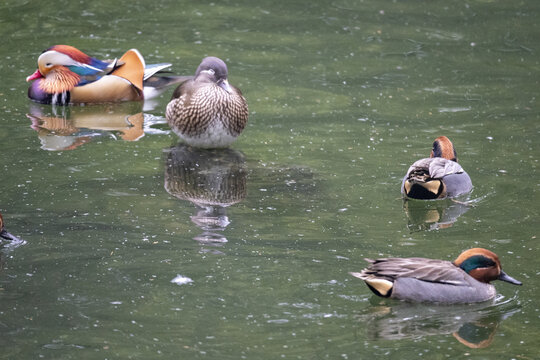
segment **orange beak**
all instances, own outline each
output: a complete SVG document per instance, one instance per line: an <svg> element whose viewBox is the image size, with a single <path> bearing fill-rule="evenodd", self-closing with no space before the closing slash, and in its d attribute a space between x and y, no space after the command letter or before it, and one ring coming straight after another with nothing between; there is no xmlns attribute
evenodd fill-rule
<svg viewBox="0 0 540 360"><path fill-rule="evenodd" d="M31 75L26 78L26 81L29 82L36 79L41 78L43 78L43 76L39 69L38 69Z"/></svg>

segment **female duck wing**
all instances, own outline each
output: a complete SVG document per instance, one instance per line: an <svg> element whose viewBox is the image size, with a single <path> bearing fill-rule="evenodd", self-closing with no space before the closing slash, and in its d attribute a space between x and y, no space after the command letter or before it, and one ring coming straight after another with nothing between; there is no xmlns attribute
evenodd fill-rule
<svg viewBox="0 0 540 360"><path fill-rule="evenodd" d="M180 84L192 79L193 79L193 76L171 76L151 76L144 80L144 99L150 99L158 96L165 91L165 89L172 85L176 84Z"/></svg>

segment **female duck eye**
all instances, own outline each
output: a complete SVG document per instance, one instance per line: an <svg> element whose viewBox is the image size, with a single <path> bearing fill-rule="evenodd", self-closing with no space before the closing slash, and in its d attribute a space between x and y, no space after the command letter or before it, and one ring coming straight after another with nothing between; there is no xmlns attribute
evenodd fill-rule
<svg viewBox="0 0 540 360"><path fill-rule="evenodd" d="M209 76L214 76L215 72L215 70L211 69L204 69L206 70L202 70L201 73L205 73L211 75Z"/></svg>

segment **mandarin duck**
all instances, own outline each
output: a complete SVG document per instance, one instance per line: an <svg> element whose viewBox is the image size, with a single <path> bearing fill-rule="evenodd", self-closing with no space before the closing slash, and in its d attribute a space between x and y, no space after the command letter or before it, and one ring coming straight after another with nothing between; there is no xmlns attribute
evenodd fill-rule
<svg viewBox="0 0 540 360"><path fill-rule="evenodd" d="M28 95L30 99L39 103L58 105L131 101L137 101L159 95L167 86L183 81L192 77L172 76L159 77L154 75L172 65L167 63L146 65L143 56L135 49L128 50L119 60L103 61L90 56L72 46L64 45L55 45L44 51L38 58L38 69L31 75L26 78L27 82L35 80L29 88Z"/></svg>
<svg viewBox="0 0 540 360"><path fill-rule="evenodd" d="M239 89L229 84L227 79L228 71L225 62L216 57L205 57L197 68L194 78L186 81L178 86L167 106L166 117L171 128L184 142L191 146L205 148L225 148L235 141L246 125L248 118L248 108L246 100Z"/></svg>
<svg viewBox="0 0 540 360"><path fill-rule="evenodd" d="M461 253L455 261L451 261L422 258L383 258L374 260L365 259L371 264L360 272L349 272L352 276L362 279L377 296L416 302L461 303L472 303L486 301L495 297L496 293L495 287L489 283L494 280L500 280L517 285L522 285L522 283L506 274L502 269L497 255L490 251L482 248L472 248Z"/></svg>
<svg viewBox="0 0 540 360"><path fill-rule="evenodd" d="M431 153L430 158L420 159L411 165L402 181L401 190L402 194L408 198L428 200L433 199L452 198L472 191L472 183L470 177L457 162L457 154L451 141L445 136L441 136L435 139Z"/></svg>

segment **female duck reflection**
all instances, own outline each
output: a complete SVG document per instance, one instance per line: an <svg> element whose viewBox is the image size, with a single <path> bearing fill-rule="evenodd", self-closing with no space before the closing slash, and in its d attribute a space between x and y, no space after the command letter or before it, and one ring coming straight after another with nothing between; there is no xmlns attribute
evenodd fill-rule
<svg viewBox="0 0 540 360"><path fill-rule="evenodd" d="M188 145L180 144L169 149L166 162L165 181L164 187L168 193L182 200L187 200L196 206L195 214L189 218L204 232L193 239L200 243L219 246L227 242L226 238L222 233L230 222L226 213L227 207L240 202L246 197L247 168L243 153L229 148L211 150L194 148Z"/></svg>

